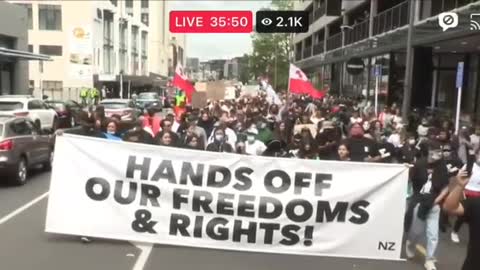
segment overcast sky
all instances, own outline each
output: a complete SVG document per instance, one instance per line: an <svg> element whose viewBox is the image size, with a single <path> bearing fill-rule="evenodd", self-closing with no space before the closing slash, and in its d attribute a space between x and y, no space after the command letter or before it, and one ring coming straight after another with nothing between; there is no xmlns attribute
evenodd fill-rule
<svg viewBox="0 0 480 270"><path fill-rule="evenodd" d="M242 55L251 52L252 48L251 43L251 38L250 34L187 34L187 57L197 57L201 60L216 59L227 59ZM172 1L170 10L251 10L255 12L264 7L268 7L270 4L270 0L246 0L242 1L230 0L217 0L213 1L194 0Z"/></svg>

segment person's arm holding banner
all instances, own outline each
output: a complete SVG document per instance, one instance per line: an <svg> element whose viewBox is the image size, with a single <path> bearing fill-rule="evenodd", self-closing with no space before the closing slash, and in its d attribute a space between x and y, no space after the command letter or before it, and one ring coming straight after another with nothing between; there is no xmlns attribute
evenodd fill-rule
<svg viewBox="0 0 480 270"><path fill-rule="evenodd" d="M449 213L453 215L459 216L463 216L465 212L463 205L460 203L464 197L464 190L470 179L469 178L468 173L465 165L458 173L455 181L455 185L447 197L442 207Z"/></svg>

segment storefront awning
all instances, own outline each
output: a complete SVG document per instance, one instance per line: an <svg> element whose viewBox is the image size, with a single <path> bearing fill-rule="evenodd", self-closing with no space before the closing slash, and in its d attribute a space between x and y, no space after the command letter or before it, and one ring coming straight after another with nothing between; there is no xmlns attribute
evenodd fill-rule
<svg viewBox="0 0 480 270"><path fill-rule="evenodd" d="M309 71L313 71L319 68L323 65L347 61L353 57L367 57L379 55L394 51L405 50L407 45L408 25L405 25L396 29L346 46L329 52L302 60L297 63L299 67ZM480 36L480 31L470 29L470 15L480 13L480 3L476 2L451 11L459 14L459 23L456 28L443 32L438 23L438 15L416 23L413 32L413 46L430 46L434 47L437 43L442 41L470 37L476 35Z"/></svg>
<svg viewBox="0 0 480 270"><path fill-rule="evenodd" d="M48 61L52 61L51 57L47 55L31 53L26 51L15 50L6 48L0 47L0 56L1 56L18 59L19 60L33 60Z"/></svg>

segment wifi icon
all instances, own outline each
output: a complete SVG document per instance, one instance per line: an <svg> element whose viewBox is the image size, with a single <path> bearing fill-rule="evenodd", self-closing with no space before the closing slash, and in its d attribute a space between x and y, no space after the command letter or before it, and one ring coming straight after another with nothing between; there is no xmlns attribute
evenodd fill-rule
<svg viewBox="0 0 480 270"><path fill-rule="evenodd" d="M476 22L478 21L473 21L473 19L470 23L470 30L472 30L476 31L480 30L480 23Z"/></svg>
<svg viewBox="0 0 480 270"><path fill-rule="evenodd" d="M477 20L476 21L474 17L477 17L478 20L480 16L480 14L471 14L470 17L471 18L470 23L470 30L475 31L479 31L480 29L480 24Z"/></svg>

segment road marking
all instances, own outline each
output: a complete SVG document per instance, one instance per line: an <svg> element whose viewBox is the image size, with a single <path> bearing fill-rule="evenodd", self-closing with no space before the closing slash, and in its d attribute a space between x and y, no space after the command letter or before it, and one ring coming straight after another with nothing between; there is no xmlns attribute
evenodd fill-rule
<svg viewBox="0 0 480 270"><path fill-rule="evenodd" d="M37 203L48 196L49 192L47 192L43 194L36 198L19 208L8 214L0 219L0 226L17 215L26 210L30 207Z"/></svg>
<svg viewBox="0 0 480 270"><path fill-rule="evenodd" d="M141 243L131 243L141 250L141 252L132 270L143 270L150 254L153 248L153 244Z"/></svg>

